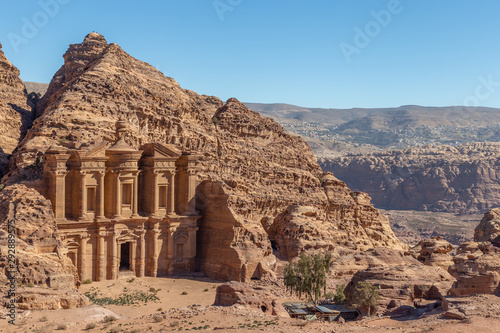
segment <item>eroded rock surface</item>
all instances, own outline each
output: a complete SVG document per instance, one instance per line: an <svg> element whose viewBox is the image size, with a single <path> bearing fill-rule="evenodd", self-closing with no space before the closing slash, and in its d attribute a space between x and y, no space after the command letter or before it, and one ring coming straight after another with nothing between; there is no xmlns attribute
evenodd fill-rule
<svg viewBox="0 0 500 333"><path fill-rule="evenodd" d="M495 246L491 243L487 242L481 243L470 242L462 244L457 250L457 253L453 259L455 264L449 268L450 273L457 279L450 291L450 295L455 296L467 296L477 294L495 294L500 295L500 248Z"/></svg>
<svg viewBox="0 0 500 333"><path fill-rule="evenodd" d="M265 313L283 317L288 317L287 312L274 296L265 287L253 287L245 283L233 282L227 282L229 283L222 284L217 287L214 305L229 306L236 304L260 310Z"/></svg>
<svg viewBox="0 0 500 333"><path fill-rule="evenodd" d="M500 236L500 208L495 208L485 213L483 218L478 226L475 228L474 239L477 242L491 241Z"/></svg>
<svg viewBox="0 0 500 333"><path fill-rule="evenodd" d="M2 50L2 46L0 43L0 134L0 177L2 176L4 168L8 162L7 158L17 146L24 136L31 125L33 116L32 111L33 105L27 100L25 88L24 84L19 76L20 72L6 57Z"/></svg>
<svg viewBox="0 0 500 333"><path fill-rule="evenodd" d="M346 300L352 302L354 299L355 288L360 281L368 282L378 288L380 297L378 301L378 312L383 313L388 309L392 309L404 305L414 306L414 302L420 299L425 299L438 300L445 296L452 285L454 278L446 271L439 267L432 267L424 265L412 257L401 252L394 251L393 256L392 264L383 263L381 266L375 262L368 268L355 273L345 290Z"/></svg>
<svg viewBox="0 0 500 333"><path fill-rule="evenodd" d="M409 250L413 257L420 261L425 265L432 266L438 266L442 268L447 271L449 266L453 265L453 257L449 254L453 249L453 245L448 242L441 237L434 237L430 239L421 240L415 247Z"/></svg>

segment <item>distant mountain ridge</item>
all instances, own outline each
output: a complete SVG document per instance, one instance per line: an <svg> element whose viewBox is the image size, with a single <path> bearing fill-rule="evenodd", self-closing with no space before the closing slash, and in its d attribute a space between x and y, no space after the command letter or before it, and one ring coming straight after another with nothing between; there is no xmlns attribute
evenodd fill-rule
<svg viewBox="0 0 500 333"><path fill-rule="evenodd" d="M408 105L392 108L368 108L334 109L308 108L286 104L271 104L245 103L249 108L262 114L273 118L280 123L287 131L298 134L304 137L318 157L336 157L350 154L369 153L390 149L402 149L429 144L445 144L454 146L474 142L500 142L500 108L454 106L446 107L429 107L414 105Z"/></svg>

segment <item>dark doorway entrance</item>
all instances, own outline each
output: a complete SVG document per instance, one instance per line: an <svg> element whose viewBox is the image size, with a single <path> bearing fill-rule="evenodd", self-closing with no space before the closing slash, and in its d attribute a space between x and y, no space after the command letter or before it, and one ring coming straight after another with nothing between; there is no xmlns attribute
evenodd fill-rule
<svg viewBox="0 0 500 333"><path fill-rule="evenodd" d="M121 244L120 248L120 252L121 256L119 269L121 271L125 271L130 270L130 248L131 244L132 243L129 242Z"/></svg>

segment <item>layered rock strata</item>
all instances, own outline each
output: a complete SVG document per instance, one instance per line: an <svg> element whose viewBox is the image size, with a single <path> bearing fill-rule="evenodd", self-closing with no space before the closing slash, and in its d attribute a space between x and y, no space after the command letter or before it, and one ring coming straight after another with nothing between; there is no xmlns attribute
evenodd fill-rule
<svg viewBox="0 0 500 333"><path fill-rule="evenodd" d="M398 210L424 210L448 212L462 214L483 213L485 210L500 206L500 164L498 158L500 151L500 143L472 143L456 147L448 146L428 146L418 147L402 150L362 155L341 157L336 159L326 159L321 162L322 168L326 171L330 171L343 180L353 189L366 192L374 198L374 203L376 207Z"/></svg>
<svg viewBox="0 0 500 333"><path fill-rule="evenodd" d="M458 280L454 284L449 293L453 296L467 296L477 294L495 294L500 295L500 248L488 242L481 243L469 242L461 245L457 250L457 254L453 259L455 264L449 268L450 273Z"/></svg>

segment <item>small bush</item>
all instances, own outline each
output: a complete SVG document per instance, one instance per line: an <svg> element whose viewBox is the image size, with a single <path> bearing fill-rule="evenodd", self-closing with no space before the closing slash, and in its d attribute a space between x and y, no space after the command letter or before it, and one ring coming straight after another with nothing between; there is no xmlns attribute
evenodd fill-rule
<svg viewBox="0 0 500 333"><path fill-rule="evenodd" d="M91 322L93 323L89 323L86 325L86 329L89 330L94 329L96 327L96 323Z"/></svg>
<svg viewBox="0 0 500 333"><path fill-rule="evenodd" d="M61 325L58 325L57 330L67 330L67 325L63 324L59 324Z"/></svg>
<svg viewBox="0 0 500 333"><path fill-rule="evenodd" d="M341 284L336 287L336 292L333 298L336 303L343 303L345 300L344 290L345 288L345 284Z"/></svg>
<svg viewBox="0 0 500 333"><path fill-rule="evenodd" d="M210 289L206 288L202 291L204 292L208 292L209 290Z"/></svg>
<svg viewBox="0 0 500 333"><path fill-rule="evenodd" d="M189 294L185 291L184 291L180 294L182 295L186 295Z"/></svg>
<svg viewBox="0 0 500 333"><path fill-rule="evenodd" d="M176 321L172 321L170 324L170 327L175 327L180 325L180 322L178 320L174 320Z"/></svg>
<svg viewBox="0 0 500 333"><path fill-rule="evenodd" d="M163 321L163 318L160 316L153 316L153 319L155 323L158 323Z"/></svg>
<svg viewBox="0 0 500 333"><path fill-rule="evenodd" d="M117 320L117 318L113 316L105 316L103 321L106 323L113 322Z"/></svg>
<svg viewBox="0 0 500 333"><path fill-rule="evenodd" d="M158 311L162 311L162 308L161 307L156 310Z"/></svg>
<svg viewBox="0 0 500 333"><path fill-rule="evenodd" d="M5 187L5 185L4 184L0 184L0 191L2 191Z"/></svg>
<svg viewBox="0 0 500 333"><path fill-rule="evenodd" d="M132 279L127 280L127 282L131 283L135 281L135 278L130 278Z"/></svg>
<svg viewBox="0 0 500 333"><path fill-rule="evenodd" d="M27 287L33 288L35 285L31 282L30 282L26 284L26 288Z"/></svg>
<svg viewBox="0 0 500 333"><path fill-rule="evenodd" d="M91 284L92 282L92 280L91 279L87 279L83 281L82 284Z"/></svg>

